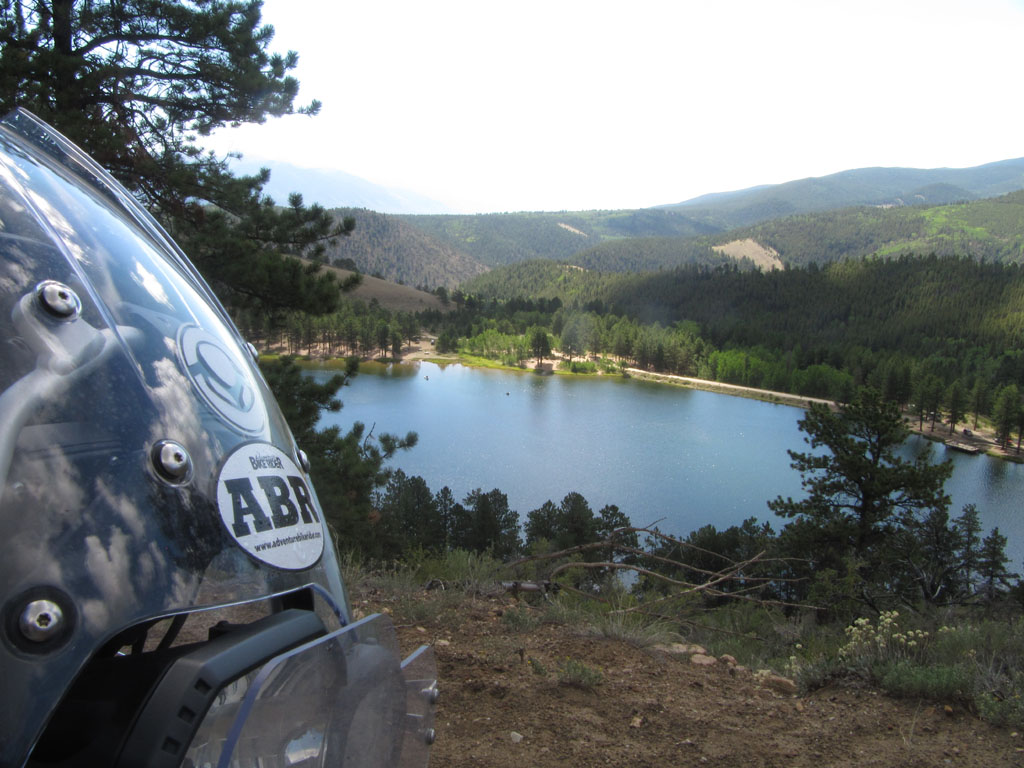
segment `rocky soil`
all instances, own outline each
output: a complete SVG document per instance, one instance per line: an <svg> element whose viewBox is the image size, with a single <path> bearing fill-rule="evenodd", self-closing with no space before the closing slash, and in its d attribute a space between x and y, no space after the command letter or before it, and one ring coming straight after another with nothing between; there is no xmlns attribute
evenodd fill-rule
<svg viewBox="0 0 1024 768"><path fill-rule="evenodd" d="M502 616L517 606L506 596L452 599L433 592L397 599L375 590L355 590L352 598L359 612L386 611L394 618L405 653L426 641L435 645L441 692L431 766L539 767L572 766L722 766L776 766L788 768L835 766L1024 766L1024 740L1017 733L992 727L958 706L890 698L877 691L849 682L799 694L788 682L733 663L731 659L713 659L687 647L638 648L620 640L584 635L565 625L539 623L521 632ZM600 676L589 685L567 683L568 660Z"/></svg>

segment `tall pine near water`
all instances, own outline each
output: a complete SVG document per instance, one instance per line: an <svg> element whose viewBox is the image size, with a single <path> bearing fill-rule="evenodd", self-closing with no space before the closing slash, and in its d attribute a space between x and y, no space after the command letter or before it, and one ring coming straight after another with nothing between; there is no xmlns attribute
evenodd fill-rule
<svg viewBox="0 0 1024 768"><path fill-rule="evenodd" d="M864 388L849 403L836 408L814 403L799 424L810 452L789 451L793 468L801 472L804 499L778 497L767 505L778 515L794 520L782 532L783 551L806 560L795 575L833 584L818 599L851 601L877 608L904 577L903 553L892 548L900 532L917 528L935 512L945 516L950 500L943 487L953 468L949 462L932 463L930 447L910 462L897 453L909 434L896 405L883 399L878 391Z"/></svg>
<svg viewBox="0 0 1024 768"><path fill-rule="evenodd" d="M319 205L304 206L300 195L292 195L282 207L261 192L270 172L235 177L226 160L202 149L202 139L216 129L291 114L316 115L320 102L296 106L299 83L291 74L299 61L296 52L271 53L273 27L261 24L261 3L229 0L0 0L0 114L21 106L49 122L104 166L165 226L227 305L271 320L283 310L296 309L321 315L337 308L342 287L329 275L295 257L317 257L330 239L351 233L355 220L334 221ZM415 444L416 434L375 436L360 423L343 435L337 428L316 429L318 413L342 407L333 394L356 373L353 367L323 385L304 379L288 360L265 366L265 372L300 444L309 455L322 504L336 532L371 536L372 492L389 478L383 464L395 451Z"/></svg>

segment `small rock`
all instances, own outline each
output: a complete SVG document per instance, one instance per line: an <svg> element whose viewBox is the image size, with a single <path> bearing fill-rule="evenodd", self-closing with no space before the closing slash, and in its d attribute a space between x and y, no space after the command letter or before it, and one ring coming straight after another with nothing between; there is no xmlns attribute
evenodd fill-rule
<svg viewBox="0 0 1024 768"><path fill-rule="evenodd" d="M793 680L776 675L767 675L760 681L767 687L780 693L788 695L795 695L798 691L796 684Z"/></svg>
<svg viewBox="0 0 1024 768"><path fill-rule="evenodd" d="M948 716L952 716L954 713L952 706L948 705L944 705L944 713Z"/></svg>
<svg viewBox="0 0 1024 768"><path fill-rule="evenodd" d="M638 715L633 717L630 723L630 727L638 729L642 726L643 720L641 716Z"/></svg>
<svg viewBox="0 0 1024 768"><path fill-rule="evenodd" d="M680 655L699 654L706 655L706 650L701 646L694 644L672 643L670 644L660 644L653 646L654 650L676 655Z"/></svg>
<svg viewBox="0 0 1024 768"><path fill-rule="evenodd" d="M424 634L427 632L426 628L425 628L421 626L416 626L415 631L419 633Z"/></svg>
<svg viewBox="0 0 1024 768"><path fill-rule="evenodd" d="M451 641L446 639L439 639L435 641L436 646L446 647L451 645Z"/></svg>
<svg viewBox="0 0 1024 768"><path fill-rule="evenodd" d="M516 744L520 743L524 739L523 735L517 732L513 731L510 734L511 741Z"/></svg>
<svg viewBox="0 0 1024 768"><path fill-rule="evenodd" d="M718 662L714 657L699 653L695 653L690 658L690 662L695 665L702 666L710 666L714 665Z"/></svg>
<svg viewBox="0 0 1024 768"><path fill-rule="evenodd" d="M731 666L737 665L737 661L736 658L729 654L724 654L718 657L720 661Z"/></svg>

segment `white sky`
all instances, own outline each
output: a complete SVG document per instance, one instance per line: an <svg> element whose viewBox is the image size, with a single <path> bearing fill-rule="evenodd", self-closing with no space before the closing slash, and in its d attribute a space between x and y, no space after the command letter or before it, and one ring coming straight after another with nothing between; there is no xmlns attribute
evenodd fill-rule
<svg viewBox="0 0 1024 768"><path fill-rule="evenodd" d="M264 0L264 20L277 30L271 50L299 52L300 104L319 98L324 106L317 118L295 116L221 132L207 143L218 151L238 150L251 157L344 171L381 185L415 191L461 212L636 208L682 201L697 195L826 174L863 166L965 167L1024 155L1024 0L472 0Z"/></svg>

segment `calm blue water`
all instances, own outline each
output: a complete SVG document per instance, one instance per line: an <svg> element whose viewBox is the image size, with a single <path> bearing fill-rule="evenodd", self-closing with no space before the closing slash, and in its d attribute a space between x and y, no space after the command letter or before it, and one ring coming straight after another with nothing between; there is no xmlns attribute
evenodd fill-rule
<svg viewBox="0 0 1024 768"><path fill-rule="evenodd" d="M614 503L637 525L658 525L665 532L683 535L707 522L723 529L752 516L782 526L765 504L777 496L802 496L799 475L791 469L787 449L806 449L797 425L802 409L617 377L563 377L420 363L390 367L379 374L363 372L339 394L345 406L339 413L326 415L322 423L348 427L360 420L376 433L417 431L420 444L390 462L410 475L421 475L434 492L447 484L459 500L475 488L502 490L522 517L548 500L558 502L570 491L580 492L595 510ZM1024 557L1024 466L981 456L968 456L936 445L935 456L954 460L954 474L946 489L952 498L951 514L955 516L965 503L977 503L986 529L996 526L1009 538L1008 553L1017 568ZM928 444L916 437L908 446L908 456Z"/></svg>

